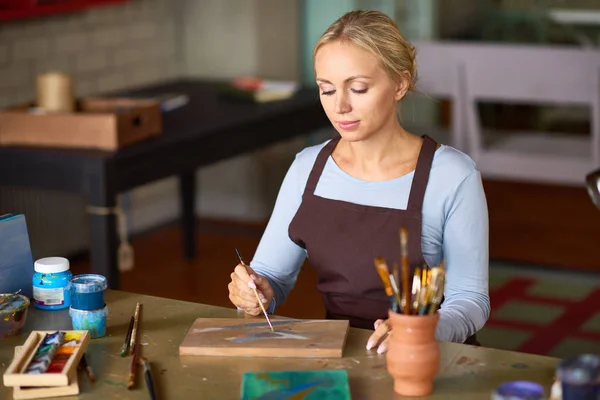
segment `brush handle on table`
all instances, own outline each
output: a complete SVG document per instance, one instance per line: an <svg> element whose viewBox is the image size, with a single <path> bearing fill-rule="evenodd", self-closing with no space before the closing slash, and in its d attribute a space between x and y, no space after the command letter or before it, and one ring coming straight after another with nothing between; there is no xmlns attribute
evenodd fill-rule
<svg viewBox="0 0 600 400"><path fill-rule="evenodd" d="M144 377L145 379L146 384L150 397L151 400L155 400L157 399L152 376L151 372L149 368L150 367L145 367Z"/></svg>

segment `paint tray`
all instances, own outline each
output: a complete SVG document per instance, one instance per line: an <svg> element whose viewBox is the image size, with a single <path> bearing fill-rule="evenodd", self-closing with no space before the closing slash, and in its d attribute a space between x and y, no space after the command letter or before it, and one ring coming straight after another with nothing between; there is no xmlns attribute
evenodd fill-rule
<svg viewBox="0 0 600 400"><path fill-rule="evenodd" d="M12 361L3 376L4 385L8 387L65 387L70 385L73 378L76 374L77 367L86 349L90 339L89 331L62 330L63 337L56 347L46 351L48 345L42 346L44 339L55 335L58 331L32 331L22 348L21 353ZM45 369L34 369L35 366L40 364L39 359L41 354L50 354L50 361Z"/></svg>
<svg viewBox="0 0 600 400"><path fill-rule="evenodd" d="M78 395L80 392L76 372L70 379L71 383L67 386L49 387L25 387L15 386L13 389L13 400L22 400L46 398L52 398L57 397ZM22 352L22 346L15 347L14 358L18 357Z"/></svg>

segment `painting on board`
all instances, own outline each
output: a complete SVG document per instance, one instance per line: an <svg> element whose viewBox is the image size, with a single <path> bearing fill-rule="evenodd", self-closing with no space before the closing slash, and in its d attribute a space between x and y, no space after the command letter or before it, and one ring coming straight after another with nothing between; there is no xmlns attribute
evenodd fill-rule
<svg viewBox="0 0 600 400"><path fill-rule="evenodd" d="M276 319L272 320L273 332L265 320L250 318L198 318L191 327L180 346L180 355L213 356L258 357L342 357L343 350L349 327L348 321L344 320Z"/></svg>
<svg viewBox="0 0 600 400"><path fill-rule="evenodd" d="M32 299L33 293L32 279L34 271L34 263L29 238L25 216L21 214L7 214L5 215L0 215L0 256L0 293L13 293L21 289L20 293Z"/></svg>
<svg viewBox="0 0 600 400"><path fill-rule="evenodd" d="M338 400L351 400L347 370L315 370L313 371L288 371L266 372L247 372L243 374L241 393L241 400L282 399L315 400L319 399Z"/></svg>

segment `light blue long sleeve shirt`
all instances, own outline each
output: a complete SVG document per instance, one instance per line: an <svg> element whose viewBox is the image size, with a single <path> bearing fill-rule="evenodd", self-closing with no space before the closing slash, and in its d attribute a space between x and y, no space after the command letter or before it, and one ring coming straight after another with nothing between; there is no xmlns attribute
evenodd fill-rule
<svg viewBox="0 0 600 400"><path fill-rule="evenodd" d="M445 299L440 310L440 318L435 337L441 341L462 342L483 327L490 313L490 305L488 291L488 211L481 176L474 163L468 156L451 147L442 145L435 153L424 199L422 214L422 249L424 258L428 265L438 265L445 258L446 274ZM321 149L326 143L306 148L297 154L283 181L270 219L250 266L270 282L275 294L274 300L269 307L269 312L274 312L276 305L283 303L294 286L301 267L307 256L307 252L289 239L288 228L300 205L309 174ZM314 192L317 196L365 205L401 209L406 209L414 171L396 179L377 182L364 181L351 176L340 169L330 155Z"/></svg>

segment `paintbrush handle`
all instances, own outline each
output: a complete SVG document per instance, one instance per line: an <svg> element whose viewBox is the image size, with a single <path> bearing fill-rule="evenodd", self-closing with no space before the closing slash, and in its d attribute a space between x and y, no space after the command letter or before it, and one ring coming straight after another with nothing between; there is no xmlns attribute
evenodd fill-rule
<svg viewBox="0 0 600 400"><path fill-rule="evenodd" d="M254 293L256 297L260 307L269 325L272 332L274 332L274 329L271 323L265 308L260 297L256 288L255 285L251 285L253 286L250 286Z"/></svg>
<svg viewBox="0 0 600 400"><path fill-rule="evenodd" d="M153 381L151 374L149 370L148 370L144 372L145 380L149 392L150 398L151 400L155 400L156 398L156 393L154 388Z"/></svg>
<svg viewBox="0 0 600 400"><path fill-rule="evenodd" d="M252 288L252 289L254 292L260 307L262 311L268 319L268 315L260 297L256 288Z"/></svg>
<svg viewBox="0 0 600 400"><path fill-rule="evenodd" d="M130 322L126 336L121 352L121 357L125 357L127 354L129 350L131 338L134 322L134 316L132 316L130 320Z"/></svg>
<svg viewBox="0 0 600 400"><path fill-rule="evenodd" d="M88 376L89 379L91 383L95 383L96 379L95 380L95 376L93 372L89 366L87 366L86 369Z"/></svg>
<svg viewBox="0 0 600 400"><path fill-rule="evenodd" d="M135 384L135 377L137 366L137 365L139 358L139 344L136 342L132 350L132 355L129 374L128 377L127 389L129 390L132 389Z"/></svg>
<svg viewBox="0 0 600 400"><path fill-rule="evenodd" d="M137 303L135 312L134 317L134 322L130 339L129 347L133 350L134 347L136 343L137 337L137 332L139 321L141 304Z"/></svg>
<svg viewBox="0 0 600 400"><path fill-rule="evenodd" d="M155 400L157 398L150 363L145 357L140 357L140 363L144 369L144 377L145 381L151 400Z"/></svg>
<svg viewBox="0 0 600 400"><path fill-rule="evenodd" d="M128 390L131 390L135 384L135 373L131 373L131 371L128 376L128 380L127 387Z"/></svg>

